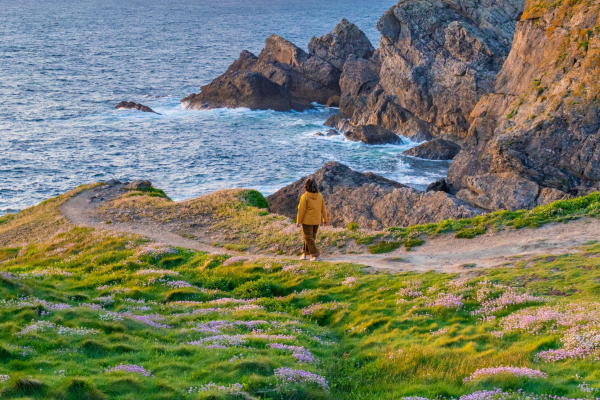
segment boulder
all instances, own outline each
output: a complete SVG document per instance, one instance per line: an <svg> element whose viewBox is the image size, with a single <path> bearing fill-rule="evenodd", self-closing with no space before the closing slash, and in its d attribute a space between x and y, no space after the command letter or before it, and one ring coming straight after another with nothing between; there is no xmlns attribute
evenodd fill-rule
<svg viewBox="0 0 600 400"><path fill-rule="evenodd" d="M139 190L150 189L152 188L152 184L150 181L146 180L136 180L132 182L125 185L125 189L128 190Z"/></svg>
<svg viewBox="0 0 600 400"><path fill-rule="evenodd" d="M325 35L319 38L313 37L308 46L310 54L326 61L341 71L344 67L344 65L349 56L353 56L366 59L370 59L375 50L365 34L355 25L343 18L340 23L335 27L333 32Z"/></svg>
<svg viewBox="0 0 600 400"><path fill-rule="evenodd" d="M431 160L452 160L458 154L461 149L461 147L455 143L444 139L434 139L407 150L403 152L404 155L414 157Z"/></svg>
<svg viewBox="0 0 600 400"><path fill-rule="evenodd" d="M322 132L318 132L314 135L322 137L325 136L329 137L334 136L339 136L340 134L339 132L334 129L330 129L325 132L325 133Z"/></svg>
<svg viewBox="0 0 600 400"><path fill-rule="evenodd" d="M352 129L352 130L344 133L346 138L352 141L361 142L372 145L393 144L402 144L402 139L395 133L376 125L362 125Z"/></svg>
<svg viewBox="0 0 600 400"><path fill-rule="evenodd" d="M477 215L479 211L463 203L452 196L442 192L422 192L371 173L360 173L336 162L329 162L311 176L317 181L319 188L325 199L329 216L329 223L334 226L343 227L354 220L359 226L369 229L382 229L393 226L407 226L435 222L451 218L465 218ZM267 197L269 209L273 212L295 219L299 200L304 191L305 177Z"/></svg>
<svg viewBox="0 0 600 400"><path fill-rule="evenodd" d="M145 112L160 114L156 112L149 107L142 104L137 103L133 102L121 101L121 102L117 104L116 109L133 109Z"/></svg>
<svg viewBox="0 0 600 400"><path fill-rule="evenodd" d="M556 2L540 8L533 1L526 9L522 19L518 24L511 52L497 78L494 93L482 97L472 113L473 122L465 139L465 145L450 167L448 181L457 197L489 210L528 208L576 195L584 195L600 186L600 83L597 78L600 72L600 35L590 34L599 24L600 3L594 2Z"/></svg>

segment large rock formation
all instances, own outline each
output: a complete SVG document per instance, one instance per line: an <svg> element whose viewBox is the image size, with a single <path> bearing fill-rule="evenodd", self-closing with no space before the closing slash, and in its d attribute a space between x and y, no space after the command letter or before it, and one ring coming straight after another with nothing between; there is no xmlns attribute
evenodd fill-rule
<svg viewBox="0 0 600 400"><path fill-rule="evenodd" d="M353 221L357 222L361 228L380 229L392 226L406 226L440 221L451 218L464 218L476 215L478 211L466 205L452 196L440 191L427 193L421 192L371 173L362 174L336 162L329 162L311 176L318 182L319 189L325 198L328 209L330 225L342 227ZM299 198L304 192L303 186L306 178L301 179L266 198L271 211L292 218L296 217Z"/></svg>
<svg viewBox="0 0 600 400"><path fill-rule="evenodd" d="M444 139L434 139L407 150L403 152L404 155L426 159L433 160L452 160L461 151L461 147L455 143Z"/></svg>
<svg viewBox="0 0 600 400"><path fill-rule="evenodd" d="M466 145L450 167L448 182L459 198L488 210L527 208L575 195L582 195L600 187L600 44L600 3L594 2L528 0L525 12L517 27L512 50L497 78L494 94L483 96L472 113L473 123L465 140Z"/></svg>
<svg viewBox="0 0 600 400"><path fill-rule="evenodd" d="M338 105L341 93L340 78L346 60L351 54L355 57L371 57L374 49L362 31L346 20L342 20L336 27L333 33L311 40L308 53L280 36L274 35L266 39L265 47L258 57L244 50L238 60L233 63L225 73L201 89L201 93L190 95L181 101L185 106L192 109L198 109L224 107L248 107L254 109L272 109L283 111L308 108L313 101L322 104Z"/></svg>
<svg viewBox="0 0 600 400"><path fill-rule="evenodd" d="M495 77L509 52L515 25L523 10L524 0L401 0L398 5L383 14L376 27L382 34L379 50L371 60L372 64L368 67L364 61L345 66L341 79L349 91L342 90L341 114L349 118L352 125L376 124L408 137L423 139L434 137L443 137L458 141L465 137L472 121L470 114L481 96L492 91ZM378 70L378 80L374 79L374 70ZM369 72L357 74L357 70Z"/></svg>

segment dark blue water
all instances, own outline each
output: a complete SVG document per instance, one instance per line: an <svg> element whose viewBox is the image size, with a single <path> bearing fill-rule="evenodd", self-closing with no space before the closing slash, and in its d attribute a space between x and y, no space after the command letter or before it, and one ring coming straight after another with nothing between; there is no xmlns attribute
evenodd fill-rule
<svg viewBox="0 0 600 400"><path fill-rule="evenodd" d="M80 184L113 178L127 179L146 178L165 190L175 199L184 199L221 188L254 187L267 194L317 169L327 161L336 160L362 171L371 171L419 187L445 174L447 165L438 163L418 163L400 156L405 147L392 146L370 147L345 141L341 138L316 138L313 133L323 130L322 124L333 111L325 108L305 113L278 113L267 111L231 110L187 111L180 108L179 100L222 73L244 48L258 53L269 35L276 33L305 48L311 37L328 33L343 16L357 24L377 46L379 37L374 25L380 15L394 3L390 0L143 0L110 0L10 1L0 0L0 214L21 209L63 192ZM160 112L162 116L113 109L122 100L141 102Z"/></svg>

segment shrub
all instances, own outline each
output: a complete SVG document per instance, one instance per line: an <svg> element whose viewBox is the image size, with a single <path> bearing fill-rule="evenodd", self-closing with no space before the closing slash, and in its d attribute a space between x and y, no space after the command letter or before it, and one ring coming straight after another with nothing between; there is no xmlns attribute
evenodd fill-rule
<svg viewBox="0 0 600 400"><path fill-rule="evenodd" d="M410 250L414 247L417 247L422 245L426 242L424 240L417 238L409 238L405 240L404 243L406 250Z"/></svg>
<svg viewBox="0 0 600 400"><path fill-rule="evenodd" d="M349 223L347 227L347 230L351 231L355 231L359 229L359 226L357 222L353 221Z"/></svg>
<svg viewBox="0 0 600 400"><path fill-rule="evenodd" d="M378 235L372 235L363 237L356 240L356 243L359 244L369 245L373 243L377 238L381 237L381 234L376 234Z"/></svg>
<svg viewBox="0 0 600 400"><path fill-rule="evenodd" d="M402 243L400 242L394 242L382 241L376 245L368 246L368 251L372 254L379 254L392 252L400 247Z"/></svg>
<svg viewBox="0 0 600 400"><path fill-rule="evenodd" d="M241 199L251 206L261 209L268 209L268 203L264 196L259 192L255 190L248 190L241 193Z"/></svg>
<svg viewBox="0 0 600 400"><path fill-rule="evenodd" d="M469 239L471 239L479 235L485 234L487 230L485 227L475 227L473 228L465 228L457 232L455 235L456 238Z"/></svg>

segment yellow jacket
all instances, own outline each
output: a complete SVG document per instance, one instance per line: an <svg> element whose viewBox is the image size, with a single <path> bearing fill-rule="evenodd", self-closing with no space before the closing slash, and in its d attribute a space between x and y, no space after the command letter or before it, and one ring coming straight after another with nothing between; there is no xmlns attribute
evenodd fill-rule
<svg viewBox="0 0 600 400"><path fill-rule="evenodd" d="M322 218L322 222L327 223L327 216L325 204L322 194L306 192L301 197L298 208L298 212L296 222L307 225L321 225L321 216Z"/></svg>

